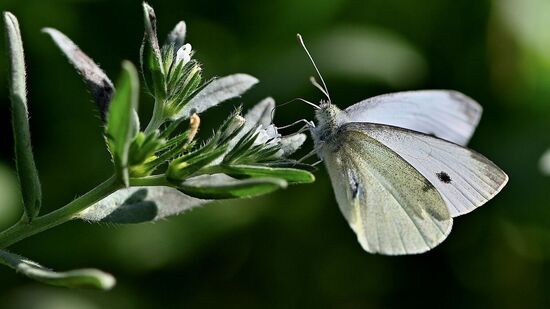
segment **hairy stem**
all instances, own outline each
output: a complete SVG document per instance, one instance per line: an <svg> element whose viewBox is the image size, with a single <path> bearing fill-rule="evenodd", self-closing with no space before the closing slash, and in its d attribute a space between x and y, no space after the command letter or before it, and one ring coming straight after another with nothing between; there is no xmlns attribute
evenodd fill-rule
<svg viewBox="0 0 550 309"><path fill-rule="evenodd" d="M130 186L171 186L171 184L166 178L164 174L159 174L161 175L156 175L138 178L131 178L130 181Z"/></svg>
<svg viewBox="0 0 550 309"><path fill-rule="evenodd" d="M155 100L155 104L153 110L153 114L149 123L146 128L144 132L147 134L152 132L156 130L162 125L165 120L164 113L164 107L163 109L164 104L161 104L159 101Z"/></svg>
<svg viewBox="0 0 550 309"><path fill-rule="evenodd" d="M36 218L30 223L24 220L20 221L8 229L0 232L0 249L8 247L26 238L59 225L71 220L79 213L110 194L121 188L122 184L118 178L112 176L92 190L60 208L43 216Z"/></svg>

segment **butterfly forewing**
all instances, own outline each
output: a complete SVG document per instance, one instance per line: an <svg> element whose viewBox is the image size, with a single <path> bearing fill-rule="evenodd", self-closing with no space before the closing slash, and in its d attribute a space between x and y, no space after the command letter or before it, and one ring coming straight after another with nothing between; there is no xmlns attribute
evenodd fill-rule
<svg viewBox="0 0 550 309"><path fill-rule="evenodd" d="M482 109L477 102L459 92L444 90L423 90L392 93L370 98L351 106L345 110L345 116L349 122L366 122L391 125L431 135L462 145L466 145L470 139L481 117Z"/></svg>
<svg viewBox="0 0 550 309"><path fill-rule="evenodd" d="M362 131L391 149L411 165L421 174L430 181L443 197L453 217L467 213L484 204L498 193L507 182L508 176L492 162L480 154L471 150L446 141L423 134L400 128L382 125L363 123L353 123L348 125Z"/></svg>
<svg viewBox="0 0 550 309"><path fill-rule="evenodd" d="M340 209L357 235L359 241L365 250L369 252L393 255L419 253L427 251L442 242L450 232L452 225L452 219L442 197L432 184L409 164L393 151L369 136L361 128L354 125L343 125L337 132L336 138L324 145L321 151L334 188Z"/></svg>

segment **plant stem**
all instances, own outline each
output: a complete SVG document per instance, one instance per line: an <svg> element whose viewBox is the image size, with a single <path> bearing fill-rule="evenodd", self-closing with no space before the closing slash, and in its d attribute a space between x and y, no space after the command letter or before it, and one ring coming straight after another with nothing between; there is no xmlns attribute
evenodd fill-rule
<svg viewBox="0 0 550 309"><path fill-rule="evenodd" d="M203 175L210 175L218 173L223 173L223 167L222 167L219 165L210 165L212 166L208 166L204 167L198 171L199 172L193 174L192 177Z"/></svg>
<svg viewBox="0 0 550 309"><path fill-rule="evenodd" d="M155 106L154 104L153 114L149 123L146 128L144 132L147 134L152 132L160 127L163 123L165 119L164 114L164 104L163 104L157 100L155 100Z"/></svg>
<svg viewBox="0 0 550 309"><path fill-rule="evenodd" d="M159 174L161 175L156 175L138 178L130 178L130 186L170 186L172 185L166 178L164 174Z"/></svg>
<svg viewBox="0 0 550 309"><path fill-rule="evenodd" d="M30 223L24 220L20 221L8 229L0 232L0 249L3 249L28 237L49 229L71 220L79 213L118 189L122 188L122 184L117 177L112 176L92 190L60 208L43 216L36 218Z"/></svg>

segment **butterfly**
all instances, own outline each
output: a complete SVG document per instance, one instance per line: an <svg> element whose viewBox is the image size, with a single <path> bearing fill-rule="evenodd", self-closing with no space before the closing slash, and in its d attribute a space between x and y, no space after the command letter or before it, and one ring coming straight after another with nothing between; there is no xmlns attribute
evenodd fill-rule
<svg viewBox="0 0 550 309"><path fill-rule="evenodd" d="M452 228L453 218L470 212L493 198L507 184L508 176L499 167L482 155L465 147L472 135L481 117L482 108L476 101L456 91L440 90L427 90L400 92L372 97L342 110L331 102L327 87L300 34L298 40L306 52L321 80L322 86L312 77L312 83L328 97L318 105L305 101L316 107L315 116L317 123L307 122L314 142L316 153L326 166L340 210L357 236L359 242L366 252L390 255L419 254L430 250L446 239Z"/></svg>

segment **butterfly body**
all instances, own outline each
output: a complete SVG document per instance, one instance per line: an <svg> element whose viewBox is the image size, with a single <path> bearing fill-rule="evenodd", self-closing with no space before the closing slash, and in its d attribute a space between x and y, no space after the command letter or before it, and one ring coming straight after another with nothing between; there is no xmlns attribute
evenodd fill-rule
<svg viewBox="0 0 550 309"><path fill-rule="evenodd" d="M322 101L315 113L317 124L318 125L310 127L310 130L319 156L322 157L323 151L323 146L334 147L338 144L338 141L335 134L339 127L346 122L343 112L335 105L327 101Z"/></svg>

